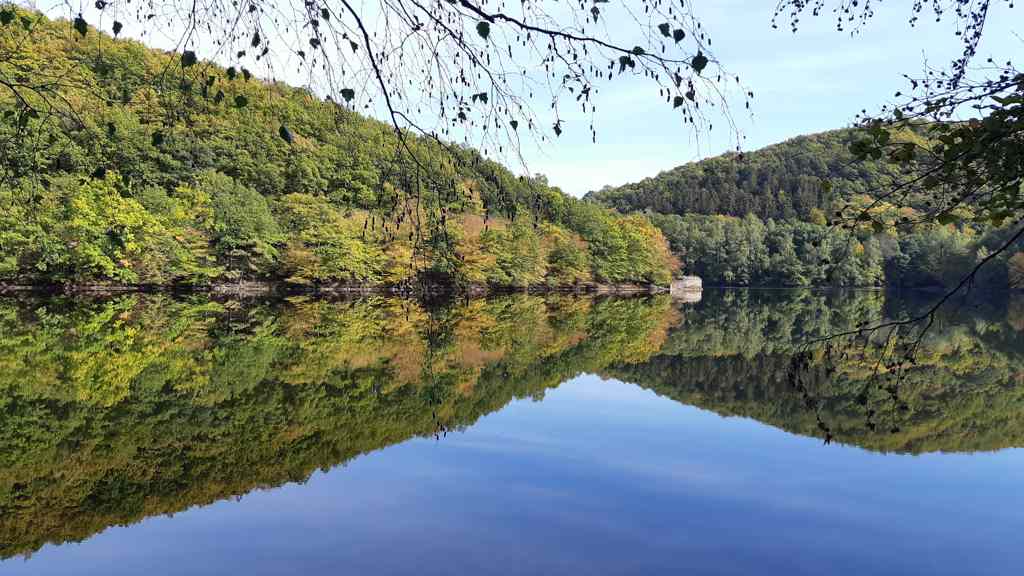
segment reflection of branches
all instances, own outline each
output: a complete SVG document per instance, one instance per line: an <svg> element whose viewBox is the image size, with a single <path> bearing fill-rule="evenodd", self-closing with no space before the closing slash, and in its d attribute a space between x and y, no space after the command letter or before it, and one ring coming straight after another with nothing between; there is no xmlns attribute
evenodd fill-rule
<svg viewBox="0 0 1024 576"><path fill-rule="evenodd" d="M907 411L907 404L899 398L899 390L909 368L916 364L918 354L926 335L932 328L941 309L957 294L968 293L980 269L1019 240L1024 237L1024 226L1019 222L1017 231L997 249L977 262L955 287L947 291L923 312L906 318L877 322L865 322L856 328L813 338L805 342L803 352L794 356L788 375L791 384L801 392L809 407L817 406L803 382L802 374L809 369L811 352L819 345L824 344L830 360L833 346L846 347L845 341L863 339L862 353L867 356L871 346L877 354L871 375L858 399L858 403L865 407L868 427L874 431L876 410L867 407L869 395L872 389L883 390L893 408L892 413ZM826 436L826 444L832 439L831 431L815 408L818 425ZM872 337L880 333L884 333L881 343L872 344ZM893 422L891 433L897 433L901 429ZM882 381L883 373L892 382L886 385ZM916 326L916 330L904 331Z"/></svg>
<svg viewBox="0 0 1024 576"><path fill-rule="evenodd" d="M1024 201L1019 192L1024 176L1019 164L1013 166L1023 142L1024 127L1013 108L998 110L990 119L951 127L947 124L936 124L936 133L941 144L929 152L936 156L924 172L896 185L887 193L879 195L853 218L853 222L872 221L869 211L906 188L922 184L925 190L937 191L936 185L945 183L952 191L953 197L934 211L916 220L906 219L896 225L908 228L936 221L941 224L954 221L953 211L958 208L975 209L981 212L983 222L1011 219L1021 227ZM927 321L922 334L929 328L936 312L954 296L972 285L978 273L985 265L1006 252L1024 236L1024 228L1020 228L1009 239L977 261L972 268L924 314L905 320L895 321L867 328L873 330ZM986 89L975 96L962 97L948 104L949 100L940 100L940 105L928 97L914 109L921 116L941 110L947 113L953 112L946 105L958 106L973 99L984 101L1006 92L1024 93L1024 75L1016 74L1011 78L1003 77L997 82L983 83ZM877 121L871 131L877 144L866 146L867 150L881 151L887 147L908 148L900 144L888 144L890 137L882 124ZM898 112L892 124L898 127L914 126L915 118L907 118L904 113ZM829 337L843 337L853 333L837 333Z"/></svg>

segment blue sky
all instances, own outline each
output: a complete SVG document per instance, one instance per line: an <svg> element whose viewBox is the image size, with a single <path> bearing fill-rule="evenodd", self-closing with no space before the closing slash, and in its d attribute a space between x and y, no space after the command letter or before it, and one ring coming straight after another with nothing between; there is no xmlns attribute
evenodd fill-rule
<svg viewBox="0 0 1024 576"><path fill-rule="evenodd" d="M856 36L837 32L831 12L817 18L804 18L800 31L795 35L786 28L771 29L774 0L704 0L694 3L693 10L713 36L715 55L731 74L738 74L745 85L756 93L751 116L737 109L736 123L746 136L741 148L751 150L796 136L849 125L862 107L871 111L892 100L896 90L907 90L902 74L920 73L926 61L935 66L944 65L959 53L952 20L936 23L927 17L915 28L909 27L910 2L884 2L876 7L876 18ZM541 148L523 149L529 170L546 174L552 183L577 196L605 185L616 185L635 181L681 164L735 149L736 141L723 125L715 127L712 133L695 136L649 87L638 81L605 86L598 101L598 144L591 143L584 118L569 114L559 141ZM1005 59L1024 55L1024 10L998 1L993 8L978 61L990 55Z"/></svg>

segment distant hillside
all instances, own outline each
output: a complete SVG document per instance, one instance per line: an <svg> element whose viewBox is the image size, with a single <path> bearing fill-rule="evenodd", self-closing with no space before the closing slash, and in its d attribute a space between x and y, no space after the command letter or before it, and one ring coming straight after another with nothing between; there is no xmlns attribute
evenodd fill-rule
<svg viewBox="0 0 1024 576"><path fill-rule="evenodd" d="M671 250L689 273L699 275L710 285L753 286L891 286L938 288L956 286L976 262L1009 240L1008 228L997 229L986 224L952 225L924 224L910 230L892 225L902 216L913 222L921 209L927 207L928 198L909 195L898 206L876 199L878 193L889 189L897 176L912 174L916 166L896 166L881 160L856 160L849 147L858 137L855 129L842 129L796 138L743 155L731 153L675 168L634 184L589 193L586 198L626 213L645 213L669 240ZM1017 243L986 266L976 285L1001 290L1015 284L1014 278L1024 277L1024 243ZM836 212L842 208L868 209L878 221L874 226L864 223L852 230L827 225ZM917 139L914 133L902 132L897 138Z"/></svg>
<svg viewBox="0 0 1024 576"><path fill-rule="evenodd" d="M667 214L718 214L742 217L749 213L764 219L793 219L810 220L815 208L829 215L838 200L848 200L857 195L884 189L891 182L892 168L882 160L856 161L848 148L857 136L854 129L840 129L807 136L801 136L758 150L741 154L730 153L677 167L639 182L589 193L586 197L625 212L647 210ZM831 183L831 188L821 185L826 179Z"/></svg>
<svg viewBox="0 0 1024 576"><path fill-rule="evenodd" d="M305 90L257 81L245 68L222 68L201 60L204 55L167 53L7 6L0 32L0 76L22 83L0 92L0 283L206 284L245 279L287 280L299 284L394 284L425 274L438 281L512 286L588 283L666 283L674 266L661 233L642 217L622 217L603 207L573 199L540 179L523 179L473 151L406 135L417 160L408 155L390 125L363 117L341 104L321 100Z"/></svg>

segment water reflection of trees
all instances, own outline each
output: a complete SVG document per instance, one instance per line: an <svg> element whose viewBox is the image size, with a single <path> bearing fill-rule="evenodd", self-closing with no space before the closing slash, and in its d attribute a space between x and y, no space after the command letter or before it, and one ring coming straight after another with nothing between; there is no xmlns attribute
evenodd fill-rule
<svg viewBox="0 0 1024 576"><path fill-rule="evenodd" d="M642 361L658 350L677 315L667 298L602 300L519 296L477 301L431 310L408 301L382 298L337 302L295 300L276 304L248 304L133 296L82 304L59 301L0 302L0 556L31 552L45 543L79 540L105 528L291 481L304 481L315 469L326 469L360 455L416 436L429 436L465 426L516 398L542 396L546 390L582 372L594 372L609 365Z"/></svg>
<svg viewBox="0 0 1024 576"><path fill-rule="evenodd" d="M688 310L659 353L644 363L609 368L604 374L653 389L663 396L725 415L749 417L792 432L888 452L979 451L1024 445L1024 355L1024 333L1016 320L1020 301L971 302L941 316L922 342L913 366L904 370L898 382L884 377L891 368L879 362L881 339L828 341L807 348L808 340L856 327L862 322L913 314L925 304L909 298L886 298L882 293L777 293L711 293L700 306ZM794 358L800 366L799 378L793 379Z"/></svg>
<svg viewBox="0 0 1024 576"><path fill-rule="evenodd" d="M92 302L0 300L0 557L32 552L45 543L79 540L106 528L292 481L412 437L431 437L468 426L516 398L535 397L582 372L596 373L639 384L674 400L725 414L750 417L793 432L884 451L906 452L987 450L1024 445L1024 346L1020 303L991 303L939 319L893 402L882 388L864 386L876 373L872 347L805 348L808 340L864 322L913 313L916 303L875 293L753 292L706 292L702 303L682 306L665 298L633 299L515 296L428 308L406 300L379 298L344 301L302 300L244 303L136 295ZM807 358L801 388L789 380L794 357Z"/></svg>

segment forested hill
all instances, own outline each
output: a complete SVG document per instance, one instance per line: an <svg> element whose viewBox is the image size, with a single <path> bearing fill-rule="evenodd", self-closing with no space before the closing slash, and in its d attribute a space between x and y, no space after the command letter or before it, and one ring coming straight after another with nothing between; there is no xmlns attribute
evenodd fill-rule
<svg viewBox="0 0 1024 576"><path fill-rule="evenodd" d="M444 281L510 286L589 283L666 283L674 266L662 234L643 217L618 215L612 210L569 197L540 178L521 178L474 151L407 135L414 161L389 125L359 116L345 104L321 100L305 90L256 80L244 67L221 68L204 61L203 54L161 52L65 21L51 21L37 13L0 5L0 76L11 81L0 93L0 283L206 284L247 279L285 280L310 286L331 283L389 284L425 274Z"/></svg>
<svg viewBox="0 0 1024 576"><path fill-rule="evenodd" d="M734 152L677 167L636 183L589 193L586 197L626 212L648 210L666 214L721 214L741 217L751 213L763 219L814 221L830 214L839 200L849 200L855 196L885 189L891 182L892 167L883 160L857 161L849 149L857 134L854 129L840 129L817 134L801 136L755 151L739 154ZM831 186L822 186L826 180Z"/></svg>
<svg viewBox="0 0 1024 576"><path fill-rule="evenodd" d="M876 200L878 193L890 189L895 179L917 170L915 166L889 164L886 160L856 160L850 148L859 136L850 128L794 138L744 155L733 153L678 167L640 182L588 194L586 198L626 213L645 213L668 239L672 250L687 272L701 276L707 284L750 286L899 286L913 288L947 288L957 285L976 263L1006 243L1013 230L976 222L960 224L925 223L912 229L862 224L852 229L831 227L827 223L840 208L867 209L885 223L904 217L914 221L930 199L908 195L899 206ZM999 290L1024 285L1024 243L1018 242L985 266L975 285ZM919 136L904 130L898 137L912 140Z"/></svg>

